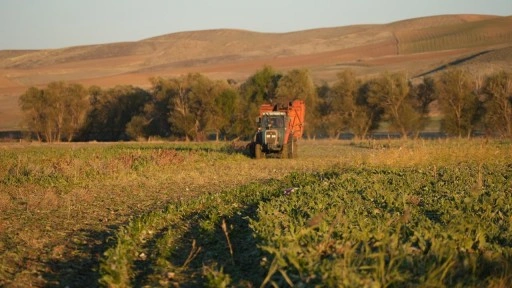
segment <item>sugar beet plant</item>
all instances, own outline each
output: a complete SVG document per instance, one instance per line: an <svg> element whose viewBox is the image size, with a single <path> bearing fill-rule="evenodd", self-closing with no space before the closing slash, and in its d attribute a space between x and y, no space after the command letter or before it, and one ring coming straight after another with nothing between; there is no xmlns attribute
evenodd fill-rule
<svg viewBox="0 0 512 288"><path fill-rule="evenodd" d="M431 169L376 169L354 168L334 170L326 173L296 177L295 183L300 189L287 197L279 197L260 206L257 217L251 223L269 262L263 284L299 286L323 285L333 287L382 287L425 286L430 287L449 286L477 287L488 286L507 286L511 284L511 202L509 195L512 190L512 168L508 166L484 166L465 164L460 166Z"/></svg>
<svg viewBox="0 0 512 288"><path fill-rule="evenodd" d="M512 283L512 164L484 164L465 162L453 166L413 168L340 167L317 173L293 173L286 180L252 184L219 194L205 195L194 200L171 205L164 211L159 211L135 221L117 233L117 245L107 251L101 265L102 283L107 286L166 286L170 285L224 287L228 286L369 287L484 287L509 287Z"/></svg>
<svg viewBox="0 0 512 288"><path fill-rule="evenodd" d="M101 275L100 281L104 286L115 287L141 286L145 285L156 286L166 286L179 283L183 286L196 286L200 283L215 287L236 283L257 283L266 273L259 264L261 256L253 234L249 227L248 215L255 215L258 203L276 197L283 187L283 183L276 181L270 181L265 183L256 183L223 193L204 195L195 199L172 204L162 211L158 211L137 219L118 231L116 244L105 253L100 269Z"/></svg>

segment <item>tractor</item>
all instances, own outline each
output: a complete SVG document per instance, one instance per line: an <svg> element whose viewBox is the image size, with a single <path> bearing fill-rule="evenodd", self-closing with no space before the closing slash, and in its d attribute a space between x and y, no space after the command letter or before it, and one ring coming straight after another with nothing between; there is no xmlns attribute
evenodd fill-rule
<svg viewBox="0 0 512 288"><path fill-rule="evenodd" d="M259 117L257 118L258 128L252 140L248 146L252 157L258 159L273 155L283 158L296 158L298 154L297 149L297 142L302 136L304 128L305 108L305 104L303 100L295 100L285 105L273 104L263 104L260 106Z"/></svg>

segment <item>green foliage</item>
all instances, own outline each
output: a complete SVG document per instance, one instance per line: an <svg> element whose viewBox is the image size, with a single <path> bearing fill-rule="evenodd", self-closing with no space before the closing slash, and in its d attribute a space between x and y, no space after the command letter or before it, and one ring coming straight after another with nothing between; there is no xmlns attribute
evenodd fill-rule
<svg viewBox="0 0 512 288"><path fill-rule="evenodd" d="M337 80L321 99L320 108L323 129L330 138L338 138L341 133L345 131L354 133L357 138L365 138L370 129L374 128L377 119L373 108L366 103L367 94L360 93L363 84L356 77L353 71L347 70L337 75Z"/></svg>
<svg viewBox="0 0 512 288"><path fill-rule="evenodd" d="M264 66L262 69L257 71L251 76L242 84L240 88L243 99L248 103L253 103L258 106L263 103L275 101L278 83L282 77L282 75L274 70L271 66Z"/></svg>
<svg viewBox="0 0 512 288"><path fill-rule="evenodd" d="M150 98L150 94L145 90L131 86L118 86L105 90L95 87L90 91L92 108L82 129L80 140L94 140L109 141L128 140L129 138L126 132L127 124L131 121L133 117L141 114L145 105Z"/></svg>
<svg viewBox="0 0 512 288"><path fill-rule="evenodd" d="M304 100L306 107L305 126L304 131L308 138L315 138L317 129L320 127L319 119L319 115L317 107L319 102L317 93L316 92L316 88L311 78L309 71L305 69L295 69L290 71L279 80L276 92L276 97L275 101L282 104L286 104L296 99Z"/></svg>
<svg viewBox="0 0 512 288"><path fill-rule="evenodd" d="M51 145L47 144L4 144L0 156L0 222L4 233L0 233L0 285L11 286L21 282L33 286L96 286L101 277L102 285L142 287L226 285L240 287L254 287L264 283L302 286L361 286L384 283L394 286L450 286L477 287L499 285L510 288L510 222L511 204L507 193L511 190L510 140L444 140L432 141L305 141L301 146L301 159L254 161L220 143L83 143ZM277 248L266 242L270 234L282 246ZM28 265L24 259L37 259ZM298 188L285 194L290 187ZM298 171L286 177L290 171ZM454 250L457 256L450 258Z"/></svg>
<svg viewBox="0 0 512 288"><path fill-rule="evenodd" d="M145 131L145 126L148 124L144 117L139 115L133 116L129 123L127 123L126 128L126 133L133 139L145 138L147 135Z"/></svg>
<svg viewBox="0 0 512 288"><path fill-rule="evenodd" d="M190 201L174 203L164 210L155 212L133 221L117 233L117 244L106 252L101 267L103 285L153 286L189 284L219 287L230 286L325 286L330 287L399 286L449 286L480 287L495 283L511 284L510 269L512 262L510 246L512 203L507 194L512 188L510 181L512 171L507 163L491 161L480 163L469 160L462 163L403 168L354 166L334 167L324 172L292 173L285 180L255 183L217 194L207 194ZM282 192L293 186L292 192Z"/></svg>
<svg viewBox="0 0 512 288"><path fill-rule="evenodd" d="M233 81L215 81L199 73L192 73L174 78L150 78L152 86L149 91L131 86L119 86L104 90L96 86L85 89L82 85L53 82L43 89L31 87L20 97L19 103L23 114L23 123L30 133L40 141L87 141L91 140L110 141L141 139L153 137L200 141L213 138L217 140L239 138L246 140L254 136L256 119L261 103L283 104L295 99L303 99L306 103L306 118L305 133L308 138L322 137L337 138L344 132L350 132L360 139L365 138L381 124L389 132L398 132L404 137L418 134L428 123L431 104L436 100L442 116L441 131L454 136L470 136L472 132L484 129L487 135L511 137L510 86L509 73L503 72L487 77L481 90L476 86L477 82L469 73L456 69L447 69L438 79L426 78L414 86L404 73L386 73L365 81L358 79L353 71L347 70L340 73L336 81L330 86L325 83L320 87L315 86L308 71L304 69L293 69L283 75L266 65L237 87Z"/></svg>
<svg viewBox="0 0 512 288"><path fill-rule="evenodd" d="M29 88L19 99L21 109L24 113L24 123L32 134L33 132L39 140L50 142L58 142L65 139L69 141L73 140L84 122L90 106L86 89L82 85L76 84L67 84L63 82L51 82L46 89L41 90L34 87Z"/></svg>
<svg viewBox="0 0 512 288"><path fill-rule="evenodd" d="M276 97L275 102L280 103L288 103L294 100L299 99L303 100L312 107L314 107L317 101L317 97L316 90L310 75L309 71L305 69L294 69L285 74L279 81L276 91Z"/></svg>
<svg viewBox="0 0 512 288"><path fill-rule="evenodd" d="M444 167L440 169L372 169L358 168L338 169L313 175L298 175L291 184L299 188L289 196L279 197L260 205L257 216L250 223L261 241L260 248L267 252L267 276L264 282L276 286L308 286L323 285L331 287L390 286L453 286L478 287L494 281L512 281L502 276L510 274L510 247L502 241L509 238L510 208L501 200L498 208L494 204L497 199L509 198L504 195L511 185L505 179L511 175L507 168L502 166L488 166L465 165L457 167Z"/></svg>
<svg viewBox="0 0 512 288"><path fill-rule="evenodd" d="M237 119L236 115L240 100L239 93L234 89L230 87L224 87L220 93L214 98L215 111L210 122L210 126L216 133L216 138L218 141L220 136L232 138L235 138L239 136L236 129L236 125Z"/></svg>
<svg viewBox="0 0 512 288"><path fill-rule="evenodd" d="M418 131L420 129L421 119L419 113L413 108L413 99L410 93L410 88L405 75L400 73L390 74L386 73L371 83L368 92L368 103L380 107L384 113L384 119L388 121L392 130L401 133L402 137L406 137L409 133Z"/></svg>
<svg viewBox="0 0 512 288"><path fill-rule="evenodd" d="M264 66L262 69L257 71L244 82L239 88L241 99L237 113L235 129L238 133L238 136L244 139L248 139L254 135L256 125L254 121L259 114L259 108L261 104L273 102L276 98L276 91L279 81L282 77L282 75L274 70L271 66Z"/></svg>
<svg viewBox="0 0 512 288"><path fill-rule="evenodd" d="M205 140L208 132L213 130L217 135L230 124L230 115L226 114L232 110L235 100L232 94L226 94L229 88L227 83L220 81L216 82L200 74L190 74L177 78L153 80L154 99L164 99L163 106L169 108L169 110L161 109L157 109L158 105L147 106L147 110L156 113L158 118L163 118L162 112L166 114L169 125L170 133L188 140Z"/></svg>
<svg viewBox="0 0 512 288"><path fill-rule="evenodd" d="M217 271L210 268L206 267L206 273L207 282L205 286L207 287L216 288L221 288L230 287L231 281L232 281L229 275L223 273L223 269L221 267L220 271Z"/></svg>
<svg viewBox="0 0 512 288"><path fill-rule="evenodd" d="M428 116L429 111L429 106L433 101L437 100L436 90L435 83L434 79L430 77L424 77L421 83L411 87L411 93L414 100L413 105L418 112L424 117Z"/></svg>
<svg viewBox="0 0 512 288"><path fill-rule="evenodd" d="M488 77L484 85L483 91L487 95L487 99L485 100L484 105L486 110L485 119L486 128L492 132L490 133L496 133L501 136L504 137L512 138L512 74L502 71Z"/></svg>
<svg viewBox="0 0 512 288"><path fill-rule="evenodd" d="M117 245L106 251L101 267L101 283L107 286L122 284L130 286L148 284L153 286L157 283L166 285L186 275L188 281L197 281L202 274L206 277L208 285L226 285L234 280L239 281L245 278L255 281L254 277L262 274L258 267L253 265L259 260L253 257L259 254L255 251L245 250L237 245L254 248L245 218L245 213L254 213L253 206L276 192L269 187L274 187L279 183L268 183L271 185L265 186L258 184L249 185L228 193L204 195L194 200L169 205L164 211L156 211L139 219L132 221L128 226L117 233ZM138 283L133 282L142 271L137 270L134 264L135 259L133 255L141 255L141 253L154 254L150 260L156 275L148 275L146 282ZM226 234L237 247L236 254L230 254L226 242ZM229 224L229 234L220 232L222 219L227 219ZM148 247L144 244L156 235L157 230L162 237L156 241L154 246ZM158 275L169 275L169 273L180 274L170 278L166 276L162 278ZM247 259L247 253L253 256ZM195 240L190 241L190 237Z"/></svg>
<svg viewBox="0 0 512 288"><path fill-rule="evenodd" d="M460 137L465 136L469 136L473 130L478 118L477 112L479 107L479 100L477 96L474 92L474 87L468 73L459 69L450 69L442 73L436 87L439 104L444 116L442 129L449 134Z"/></svg>

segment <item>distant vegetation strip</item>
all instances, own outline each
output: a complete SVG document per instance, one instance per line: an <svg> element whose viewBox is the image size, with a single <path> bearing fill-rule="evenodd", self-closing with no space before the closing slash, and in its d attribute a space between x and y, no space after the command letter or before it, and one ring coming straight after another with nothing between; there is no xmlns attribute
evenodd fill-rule
<svg viewBox="0 0 512 288"><path fill-rule="evenodd" d="M131 86L119 86L105 90L95 86L87 88L81 85L55 81L42 89L31 87L20 98L20 106L24 116L23 122L28 132L28 138L48 142L71 141L98 141L147 140L151 138L203 141L207 139L250 139L253 135L259 106L263 103L286 104L295 99L305 100L306 106L304 133L309 140L317 137L337 139L343 134L350 133L356 138L362 139L385 126L386 132L396 133L403 137L417 137L432 121L432 106L437 108L435 112L442 118L438 131L450 136L469 137L476 133L490 137L512 137L512 74L502 70L486 77L478 77L463 69L446 69L438 78L424 77L414 82L404 73L383 73L371 79L359 79L351 69L338 73L336 83L315 85L307 69L293 69L284 74L276 71L271 66L265 66L241 84L231 80L213 80L204 75L196 73L174 78L152 78L152 88L147 90Z"/></svg>

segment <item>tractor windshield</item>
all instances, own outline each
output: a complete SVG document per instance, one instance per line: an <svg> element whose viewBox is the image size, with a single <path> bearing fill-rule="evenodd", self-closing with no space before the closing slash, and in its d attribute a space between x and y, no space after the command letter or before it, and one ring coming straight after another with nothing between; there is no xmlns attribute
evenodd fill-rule
<svg viewBox="0 0 512 288"><path fill-rule="evenodd" d="M268 127L277 128L283 128L284 126L284 121L283 117L269 117L265 120L267 120L266 126Z"/></svg>

